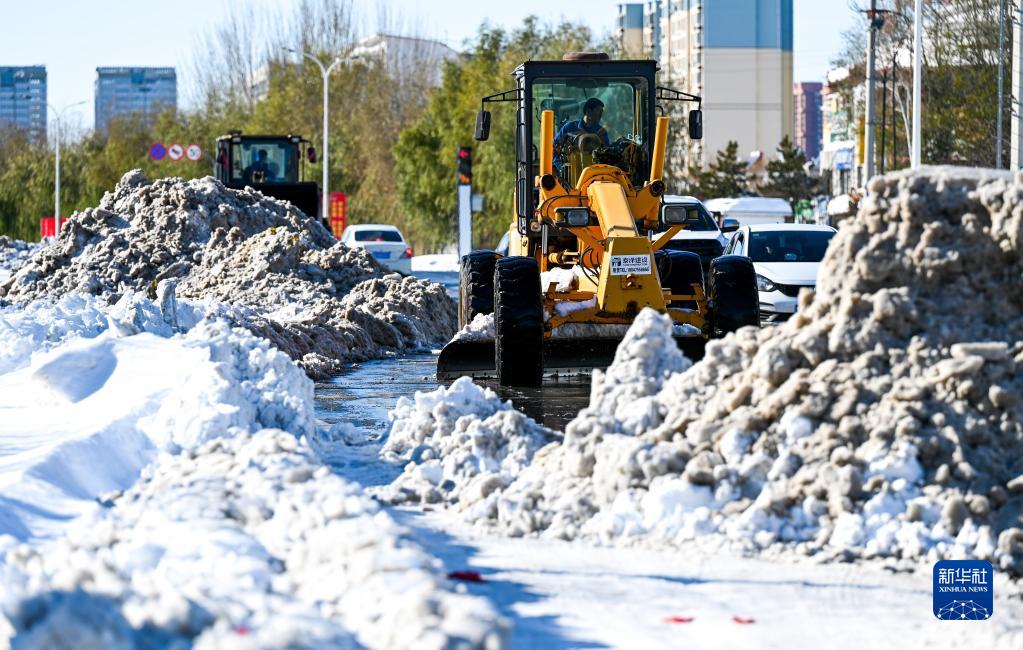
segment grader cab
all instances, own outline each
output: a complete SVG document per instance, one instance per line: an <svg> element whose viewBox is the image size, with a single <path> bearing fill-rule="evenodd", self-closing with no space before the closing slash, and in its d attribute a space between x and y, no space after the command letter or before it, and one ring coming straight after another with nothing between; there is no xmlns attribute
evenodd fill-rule
<svg viewBox="0 0 1023 650"><path fill-rule="evenodd" d="M623 334L643 307L671 315L676 342L690 357L700 358L707 339L746 325L759 325L758 297L753 268L747 257L723 256L713 261L706 282L699 255L662 248L688 222L685 207L661 204L669 118L657 115L667 102L682 101L698 105L687 114L690 139L702 138L700 97L657 86L655 61L612 61L600 53L567 54L563 61L528 61L515 70L516 88L483 98L476 125L476 139L488 140L491 120L488 103L509 102L517 104L515 136L516 166L515 212L507 257L492 251L474 251L460 260L460 332L440 353L437 376L442 379L466 375L498 378L503 385L538 385L546 372L572 371L609 365Z"/></svg>

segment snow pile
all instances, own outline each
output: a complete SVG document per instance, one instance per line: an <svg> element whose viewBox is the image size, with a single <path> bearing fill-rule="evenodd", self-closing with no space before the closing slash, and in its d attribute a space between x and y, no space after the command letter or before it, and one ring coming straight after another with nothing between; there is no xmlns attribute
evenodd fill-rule
<svg viewBox="0 0 1023 650"><path fill-rule="evenodd" d="M12 239L4 235L0 235L0 282L4 281L15 271L22 266L38 247L38 244L32 244L24 241Z"/></svg>
<svg viewBox="0 0 1023 650"><path fill-rule="evenodd" d="M211 299L246 308L223 314L237 316L235 323L269 339L316 378L332 374L347 362L439 345L455 331L456 311L443 287L387 273L366 251L341 246L317 220L306 216L289 204L255 192L230 190L211 177L196 180L164 179L151 182L138 169L125 175L112 193L106 193L98 206L73 215L55 243L39 251L0 287L0 298L19 305L41 298L56 299L73 292L97 295L112 303L129 291L145 291L153 298L161 281L175 279L177 297Z"/></svg>
<svg viewBox="0 0 1023 650"><path fill-rule="evenodd" d="M199 444L213 437L269 427L285 428L300 434L314 431L312 382L284 355L244 330L231 328L223 321L202 321L184 335L171 336L168 325L159 318L159 307L138 294L128 294L116 305L108 308L92 297L67 296L54 306L40 300L23 311L9 309L0 313L0 429L0 533L26 540L60 533L68 520L95 508L98 494L132 485L141 470L162 450L173 452ZM138 329L144 315L168 329L161 336ZM146 329L159 332L161 328L152 324Z"/></svg>
<svg viewBox="0 0 1023 650"><path fill-rule="evenodd" d="M1023 371L1023 177L976 170L936 168L876 178L858 216L837 234L823 263L816 295L804 292L798 313L780 328L746 329L707 346L705 359L682 373L664 319L641 318L613 365L595 384L592 405L567 427L563 444L544 452L497 498L495 524L509 533L674 543L690 538L728 540L748 550L792 550L831 558L885 557L911 564L943 558L984 557L1017 577L1023 570ZM660 352L667 367L650 365Z"/></svg>
<svg viewBox="0 0 1023 650"><path fill-rule="evenodd" d="M553 432L537 424L497 396L492 390L480 388L466 376L455 381L451 386L428 393L417 392L413 400L401 397L391 415L392 425L381 454L386 460L406 463L404 473L382 491L382 496L393 503L460 503L466 507L479 503L506 486L530 462L539 449L556 438ZM488 508L492 503L478 507Z"/></svg>
<svg viewBox="0 0 1023 650"><path fill-rule="evenodd" d="M440 572L439 563L405 538L402 530L353 484L338 477L317 462L304 441L285 431L271 429L212 440L179 455L163 455L132 488L103 502L107 506L78 521L65 537L44 546L0 546L0 640L17 634L18 647L194 647L201 648L342 647L400 648L429 647L502 648L507 642L507 626L484 599L453 593Z"/></svg>

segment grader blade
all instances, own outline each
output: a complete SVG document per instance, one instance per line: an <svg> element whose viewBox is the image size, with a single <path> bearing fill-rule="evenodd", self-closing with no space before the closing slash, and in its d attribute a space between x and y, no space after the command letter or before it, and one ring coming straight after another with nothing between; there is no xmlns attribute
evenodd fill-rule
<svg viewBox="0 0 1023 650"><path fill-rule="evenodd" d="M544 375L584 373L608 367L612 362L621 339L601 337L569 337L563 338L549 338L544 341ZM471 341L452 341L442 349L437 361L437 379L442 380L452 380L462 376L478 378L496 378L495 349L493 340L475 340ZM675 341L681 351L694 362L703 358L706 339L699 336L675 336Z"/></svg>

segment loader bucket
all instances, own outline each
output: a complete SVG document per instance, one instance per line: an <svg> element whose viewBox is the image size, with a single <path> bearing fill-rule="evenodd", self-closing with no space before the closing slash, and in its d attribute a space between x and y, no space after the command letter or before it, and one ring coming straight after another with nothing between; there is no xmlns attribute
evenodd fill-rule
<svg viewBox="0 0 1023 650"><path fill-rule="evenodd" d="M612 363L621 338L578 337L544 339L544 375L571 374L589 372L596 368L605 368ZM495 351L493 340L451 341L442 349L437 362L437 380L452 380L462 376L482 378L496 378ZM686 356L695 361L703 357L706 339L698 336L677 336L674 341Z"/></svg>

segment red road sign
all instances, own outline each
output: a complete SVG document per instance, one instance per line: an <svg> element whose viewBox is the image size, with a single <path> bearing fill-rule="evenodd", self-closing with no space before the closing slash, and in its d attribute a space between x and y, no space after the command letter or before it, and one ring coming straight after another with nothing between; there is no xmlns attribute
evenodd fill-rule
<svg viewBox="0 0 1023 650"><path fill-rule="evenodd" d="M190 144L186 149L185 153L188 160L193 161L199 161L202 157L203 152L201 147L196 144Z"/></svg>
<svg viewBox="0 0 1023 650"><path fill-rule="evenodd" d="M346 197L345 193L338 193L332 192L329 196L329 221L330 227L336 238L340 239L342 233L346 224Z"/></svg>
<svg viewBox="0 0 1023 650"><path fill-rule="evenodd" d="M184 148L179 144L174 143L170 146L167 152L168 157L172 160L175 161L181 160L185 153Z"/></svg>

